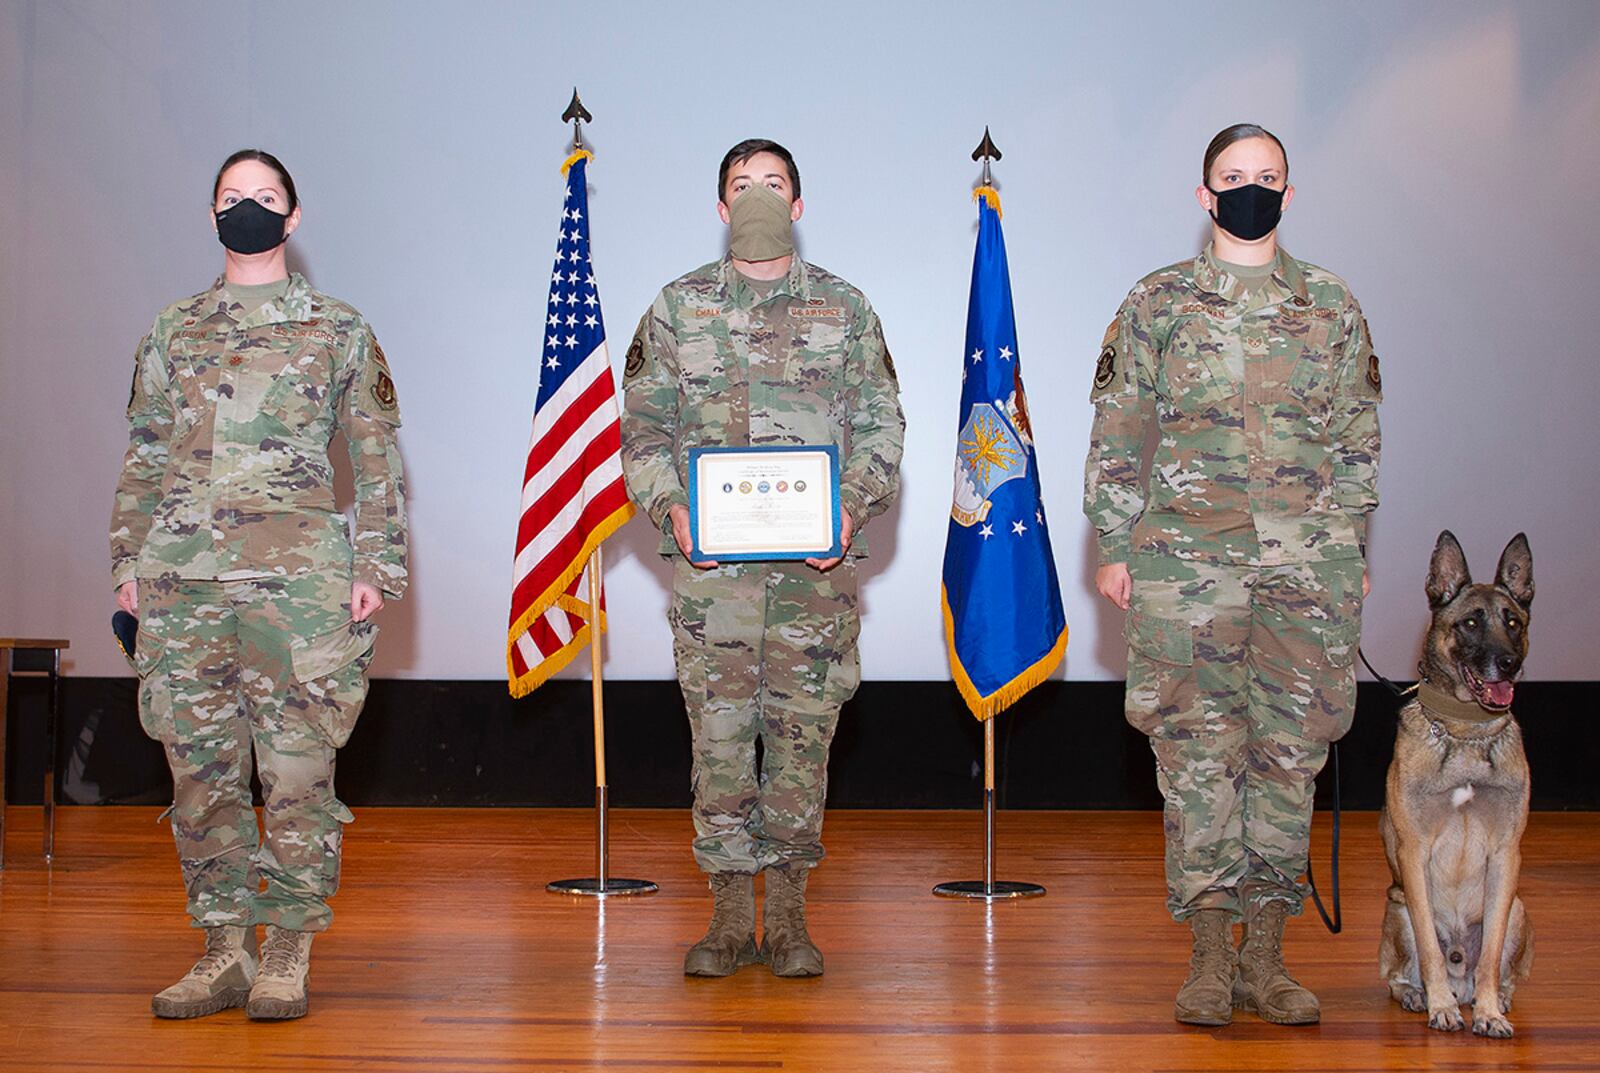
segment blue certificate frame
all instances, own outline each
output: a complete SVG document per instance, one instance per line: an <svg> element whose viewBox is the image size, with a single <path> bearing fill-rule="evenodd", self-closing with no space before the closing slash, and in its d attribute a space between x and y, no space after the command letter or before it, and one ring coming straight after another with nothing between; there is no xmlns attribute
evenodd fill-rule
<svg viewBox="0 0 1600 1073"><path fill-rule="evenodd" d="M843 553L839 538L842 516L839 449L832 444L809 446L694 447L688 451L688 488L692 562L776 561L837 558ZM827 507L828 541L798 546L784 534L800 534L819 521L814 511ZM709 469L721 472L721 481L707 490L703 473ZM819 503L810 482L822 477L828 486ZM769 546L764 542L769 534L774 542Z"/></svg>

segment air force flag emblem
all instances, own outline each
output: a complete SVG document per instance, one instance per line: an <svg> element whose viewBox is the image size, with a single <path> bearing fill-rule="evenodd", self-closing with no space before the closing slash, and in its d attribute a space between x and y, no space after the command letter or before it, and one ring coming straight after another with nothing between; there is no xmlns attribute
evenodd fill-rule
<svg viewBox="0 0 1600 1073"><path fill-rule="evenodd" d="M970 527L986 519L990 510L992 492L1005 482L1026 476L1027 470L1027 454L1020 439L1008 420L992 405L980 402L973 405L966 422L958 435L953 502L951 513L952 519L961 526Z"/></svg>

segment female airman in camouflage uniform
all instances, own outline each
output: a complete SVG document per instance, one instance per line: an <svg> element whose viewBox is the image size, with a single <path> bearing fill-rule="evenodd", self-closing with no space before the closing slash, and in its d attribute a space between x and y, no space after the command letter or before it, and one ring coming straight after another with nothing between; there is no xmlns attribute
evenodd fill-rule
<svg viewBox="0 0 1600 1073"><path fill-rule="evenodd" d="M1227 1024L1235 1005L1282 1024L1317 1021L1318 1000L1284 971L1280 946L1285 917L1301 910L1315 777L1353 717L1367 515L1376 505L1381 377L1361 309L1338 276L1289 256L1276 242L1277 217L1293 198L1282 143L1259 126L1239 125L1220 132L1206 152L1199 203L1214 219L1212 241L1199 256L1152 273L1136 285L1105 332L1094 378L1095 419L1086 470L1085 509L1099 533L1098 591L1128 613L1127 718L1151 739L1165 803L1166 867L1170 911L1194 929L1194 958L1175 1007L1178 1021ZM1147 477L1140 477L1149 433L1156 442ZM1235 952L1231 924L1244 918L1243 944Z"/></svg>
<svg viewBox="0 0 1600 1073"><path fill-rule="evenodd" d="M333 793L334 752L349 736L365 698L375 630L371 615L406 587L406 532L395 388L371 329L354 308L317 292L285 266L284 242L302 217L292 180L274 156L246 149L225 161L214 186L213 219L226 250L224 274L206 291L167 307L138 348L128 411L130 434L111 527L112 570L122 608L141 617L135 653L142 725L165 748L174 780L172 823L194 923L206 931L206 954L184 978L152 999L158 1017L195 1017L242 1004L256 1018L298 1017L306 1011L310 939L332 919L326 902L338 884L342 825L353 817ZM355 481L355 525L336 507L328 448L336 431L346 438ZM265 836L259 835L250 792L252 766L260 775L265 805ZM266 925L258 972L255 925Z"/></svg>

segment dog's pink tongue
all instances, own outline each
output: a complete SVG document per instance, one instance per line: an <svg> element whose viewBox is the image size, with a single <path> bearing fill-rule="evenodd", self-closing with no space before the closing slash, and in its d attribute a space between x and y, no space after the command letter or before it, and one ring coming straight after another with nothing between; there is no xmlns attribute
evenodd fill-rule
<svg viewBox="0 0 1600 1073"><path fill-rule="evenodd" d="M1485 694L1493 705L1500 708L1510 707L1514 693L1514 683L1509 680L1484 683Z"/></svg>

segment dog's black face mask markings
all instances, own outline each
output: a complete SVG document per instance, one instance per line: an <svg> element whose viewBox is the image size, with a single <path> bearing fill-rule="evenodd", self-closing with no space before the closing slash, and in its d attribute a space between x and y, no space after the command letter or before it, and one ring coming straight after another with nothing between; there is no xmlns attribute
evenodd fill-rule
<svg viewBox="0 0 1600 1073"><path fill-rule="evenodd" d="M1426 592L1435 613L1426 643L1422 669L1425 677L1442 688L1451 687L1464 701L1469 698L1490 711L1505 711L1513 704L1514 680L1520 672L1527 652L1529 611L1534 592L1529 544L1524 534L1518 534L1503 551L1493 584L1473 584L1461 546L1448 530L1440 534L1430 566Z"/></svg>

